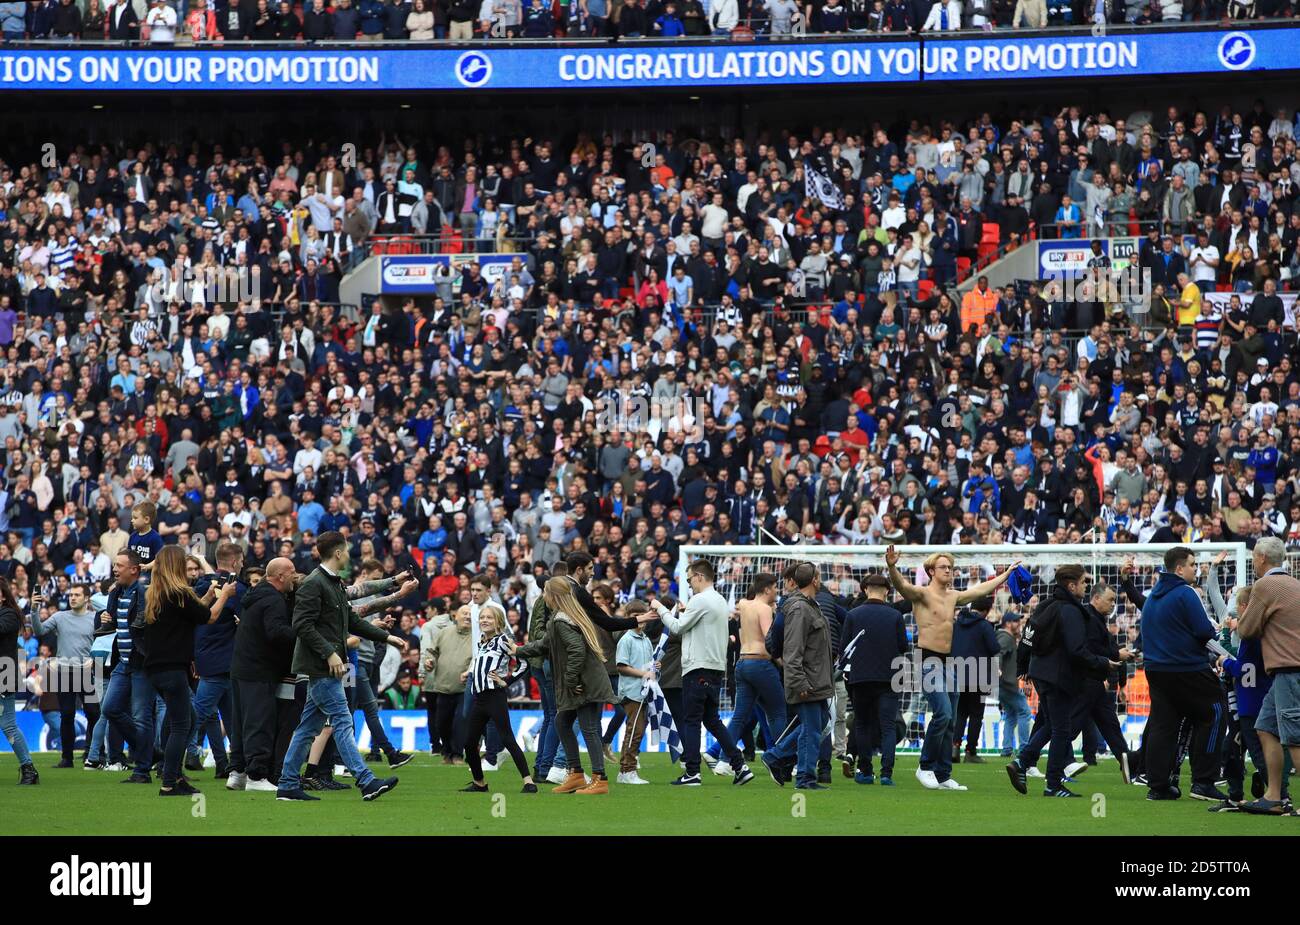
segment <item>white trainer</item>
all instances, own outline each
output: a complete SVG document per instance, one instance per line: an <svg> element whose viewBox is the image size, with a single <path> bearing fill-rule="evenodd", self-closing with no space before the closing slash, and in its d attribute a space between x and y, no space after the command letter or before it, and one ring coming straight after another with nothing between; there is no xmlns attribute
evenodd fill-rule
<svg viewBox="0 0 1300 925"><path fill-rule="evenodd" d="M226 789L233 791L242 791L247 789L248 779L246 773L232 772L228 775L226 782Z"/></svg>
<svg viewBox="0 0 1300 925"><path fill-rule="evenodd" d="M1026 770L1026 776L1029 778L1045 779L1045 775L1036 767L1032 767Z"/></svg>
<svg viewBox="0 0 1300 925"><path fill-rule="evenodd" d="M734 772L729 762L720 760L713 765L712 770L715 775L727 777L734 776Z"/></svg>
<svg viewBox="0 0 1300 925"><path fill-rule="evenodd" d="M546 782L552 784L563 784L567 776L566 770L557 766L553 766L547 774Z"/></svg>
<svg viewBox="0 0 1300 925"><path fill-rule="evenodd" d="M954 779L950 778L937 784L938 789L953 791L967 791L968 787L958 784Z"/></svg>
<svg viewBox="0 0 1300 925"><path fill-rule="evenodd" d="M485 759L481 762L482 770L488 772L496 771L499 769L499 765L488 762Z"/></svg>
<svg viewBox="0 0 1300 925"><path fill-rule="evenodd" d="M278 788L276 784L264 779L252 779L250 778L243 789L247 791L270 792L276 792Z"/></svg>
<svg viewBox="0 0 1300 925"><path fill-rule="evenodd" d="M927 789L934 790L940 789L940 785L933 771L918 769L916 772L916 777L923 787Z"/></svg>
<svg viewBox="0 0 1300 925"><path fill-rule="evenodd" d="M1084 762L1075 762L1066 766L1064 772L1064 776L1068 778L1073 778L1085 772L1089 766Z"/></svg>
<svg viewBox="0 0 1300 925"><path fill-rule="evenodd" d="M616 782L619 784L644 785L651 783L639 777L635 770L626 772L620 772Z"/></svg>
<svg viewBox="0 0 1300 925"><path fill-rule="evenodd" d="M105 766L103 770L117 773L130 771L133 769L124 763L116 762Z"/></svg>
<svg viewBox="0 0 1300 925"><path fill-rule="evenodd" d="M713 756L706 751L701 754L701 758L704 764L708 766L711 769L717 765L719 759Z"/></svg>

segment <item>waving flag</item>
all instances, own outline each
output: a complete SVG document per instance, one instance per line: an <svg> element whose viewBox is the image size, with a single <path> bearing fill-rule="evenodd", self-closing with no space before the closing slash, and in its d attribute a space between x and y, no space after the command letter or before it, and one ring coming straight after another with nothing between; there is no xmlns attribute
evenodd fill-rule
<svg viewBox="0 0 1300 925"><path fill-rule="evenodd" d="M815 197L826 207L836 209L845 209L845 202L842 192L828 177L820 173L810 165L805 164L805 192L808 197Z"/></svg>
<svg viewBox="0 0 1300 925"><path fill-rule="evenodd" d="M843 673L851 664L858 642L866 631L861 629L843 649L839 658L834 665L834 671Z"/></svg>
<svg viewBox="0 0 1300 925"><path fill-rule="evenodd" d="M657 673L643 679L643 707L647 714L647 727L646 750L657 750L661 742L667 743L672 763L680 762L683 752L682 744L662 690L658 682ZM658 664L662 661L669 633L665 630L653 656L653 661Z"/></svg>

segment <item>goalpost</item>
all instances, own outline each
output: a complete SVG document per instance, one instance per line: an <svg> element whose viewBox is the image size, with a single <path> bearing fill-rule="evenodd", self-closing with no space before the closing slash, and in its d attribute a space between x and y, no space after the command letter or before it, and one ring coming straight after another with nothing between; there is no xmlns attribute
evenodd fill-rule
<svg viewBox="0 0 1300 925"><path fill-rule="evenodd" d="M1002 544L998 545L954 545L898 546L900 570L914 583L924 584L927 580L920 563L929 555L941 551L953 557L955 564L954 586L960 590L997 574L1018 560L1032 573L1034 598L1027 604L1015 604L1005 587L994 596L994 615L1013 610L1027 617L1040 596L1050 591L1057 566L1081 564L1094 580L1111 586L1118 594L1115 610L1107 620L1121 647L1135 636L1141 610L1120 590L1125 565L1132 561L1134 585L1144 596L1154 584L1166 551L1182 544ZM732 605L747 596L754 576L765 571L778 576L791 561L813 563L818 569L822 584L848 608L861 598L860 580L871 573L885 573L885 545L774 545L714 546L682 546L679 551L678 584L683 601L691 595L684 579L686 567L697 558L709 561L716 571L715 587ZM1218 619L1205 590L1209 567L1225 552L1224 562L1217 570L1218 588L1223 599L1230 602L1233 591L1251 581L1250 559L1245 543L1190 543L1202 576L1198 590L1212 619ZM1125 682L1117 692L1117 710L1127 737L1136 745L1149 711L1149 697L1142 668L1127 665ZM912 678L905 676L901 707L908 734L899 743L900 750L918 749L925 722L925 704ZM981 738L981 751L997 751L1002 745L1001 713L995 688L985 700L984 728ZM906 618L910 639L915 642L915 625L909 613ZM1032 686L1025 691L1034 704Z"/></svg>

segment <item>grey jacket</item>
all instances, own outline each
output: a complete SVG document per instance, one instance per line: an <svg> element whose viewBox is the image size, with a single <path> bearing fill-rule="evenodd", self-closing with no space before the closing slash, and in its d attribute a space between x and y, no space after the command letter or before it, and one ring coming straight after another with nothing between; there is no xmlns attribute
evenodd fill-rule
<svg viewBox="0 0 1300 925"><path fill-rule="evenodd" d="M830 627L818 603L797 590L787 598L783 606L784 620L784 682L787 702L794 703L828 700L834 695L834 690ZM810 692L807 697L799 696L805 692Z"/></svg>

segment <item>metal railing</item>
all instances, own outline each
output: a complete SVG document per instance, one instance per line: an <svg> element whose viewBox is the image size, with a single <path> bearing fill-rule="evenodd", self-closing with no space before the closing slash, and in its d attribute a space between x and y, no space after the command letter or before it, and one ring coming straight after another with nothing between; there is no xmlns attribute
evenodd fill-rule
<svg viewBox="0 0 1300 925"><path fill-rule="evenodd" d="M1105 221L1101 234L1093 234L1099 227L1092 219L1082 219L1076 223L1045 223L1034 227L1035 237L1040 240L1078 240L1085 242L1096 239L1104 239L1116 237L1134 237L1133 227L1137 227L1136 236L1142 236L1153 228L1168 234L1188 234L1194 227L1193 222L1181 223L1166 222L1162 219L1141 220L1115 216ZM1078 233L1068 236L1062 236L1059 231L1069 229ZM1181 224L1185 227L1183 231L1175 231L1175 226ZM1122 229L1117 235L1111 232L1115 229Z"/></svg>
<svg viewBox="0 0 1300 925"><path fill-rule="evenodd" d="M362 259L374 255L387 256L435 255L441 254L458 255L470 255L476 253L516 253L529 258L528 247L536 241L531 237L514 235L479 237L456 234L399 234L372 235L364 241L360 248L363 253ZM505 244L509 250L499 249Z"/></svg>
<svg viewBox="0 0 1300 925"><path fill-rule="evenodd" d="M751 23L741 23L736 34L680 36L675 38L565 35L554 37L531 38L519 36L484 34L476 19L474 40L388 38L381 42L352 39L235 39L191 40L180 21L174 28L177 41L164 43L143 39L118 40L100 36L71 35L64 37L5 39L5 48L67 48L69 44L84 47L166 49L176 47L191 49L301 49L362 48L377 50L399 43L402 47L433 48L482 46L488 43L494 47L549 47L558 44L587 47L614 44L642 46L720 45L750 41L756 38L786 42L896 42L900 40L922 41L955 37L974 38L1008 33L1023 37L1069 34L1092 36L1094 26L1068 23L1049 24L1041 28L1018 28L1007 24L990 29L966 26L955 30L901 33L839 32L818 32L811 27L801 33L750 32ZM1159 22L1141 26L1128 22L1106 25L1106 36L1131 35L1154 30L1173 31L1222 31L1226 21L1230 28L1271 28L1296 25L1295 19L1275 18L1230 19ZM184 9L185 3L175 3L176 8Z"/></svg>

